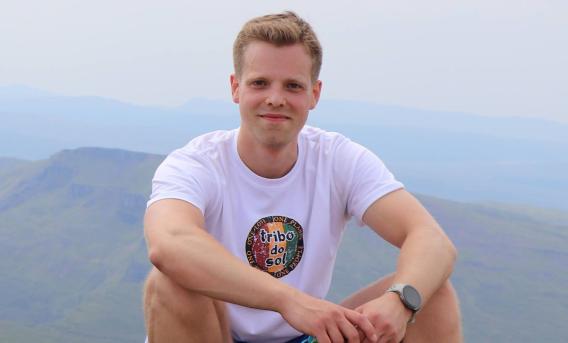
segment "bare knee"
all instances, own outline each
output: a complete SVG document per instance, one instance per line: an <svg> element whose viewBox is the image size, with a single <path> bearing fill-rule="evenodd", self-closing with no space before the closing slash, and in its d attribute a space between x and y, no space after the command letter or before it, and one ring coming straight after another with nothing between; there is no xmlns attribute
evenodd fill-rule
<svg viewBox="0 0 568 343"><path fill-rule="evenodd" d="M186 290L155 268L153 268L146 281L144 287L144 304L145 314L156 311L167 311L181 318L187 318L196 313L196 308L213 306L213 300L197 293Z"/></svg>
<svg viewBox="0 0 568 343"><path fill-rule="evenodd" d="M204 341L219 342L231 342L231 339L225 304L222 302L198 293L185 289L155 268L149 274L144 287L144 308L145 324L150 342L200 342Z"/></svg>
<svg viewBox="0 0 568 343"><path fill-rule="evenodd" d="M172 285L172 281L168 279L165 275L155 268L153 268L146 279L144 287L144 301L145 307L153 307L166 304L175 304L171 299L177 291L175 285Z"/></svg>
<svg viewBox="0 0 568 343"><path fill-rule="evenodd" d="M448 279L442 285L433 295L425 306L424 310L429 310L426 312L435 312L440 314L444 313L447 314L446 319L451 319L460 320L459 316L460 314L459 308L459 304L457 294L452 284Z"/></svg>
<svg viewBox="0 0 568 343"><path fill-rule="evenodd" d="M450 314L449 322L448 327L456 329L461 332L461 312L460 308L459 299L456 291L451 282L448 279L442 286L439 290L441 293L441 295L445 300L447 304L447 309Z"/></svg>
<svg viewBox="0 0 568 343"><path fill-rule="evenodd" d="M434 295L438 297L449 298L453 298L457 299L456 291L455 290L451 281L448 280L447 279L435 293Z"/></svg>
<svg viewBox="0 0 568 343"><path fill-rule="evenodd" d="M432 296L417 315L415 324L410 326L407 333L408 340L405 339L405 342L462 342L461 322L461 318L457 294L451 282L446 280L442 285Z"/></svg>

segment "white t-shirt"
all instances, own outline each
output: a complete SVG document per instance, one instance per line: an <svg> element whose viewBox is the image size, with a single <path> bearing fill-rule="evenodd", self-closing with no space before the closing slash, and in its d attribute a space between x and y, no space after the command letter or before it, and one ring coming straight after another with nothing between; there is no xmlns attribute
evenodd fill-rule
<svg viewBox="0 0 568 343"><path fill-rule="evenodd" d="M326 132L306 125L298 136L298 159L291 171L281 178L269 179L256 175L241 160L237 152L238 129L230 131L217 131L195 138L184 147L173 152L164 160L155 173L149 205L161 199L170 198L185 200L200 209L204 216L206 229L233 254L245 263L269 273L280 280L318 298L324 298L329 288L337 250L347 221L353 216L361 225L364 212L374 201L388 193L403 187L393 176L378 157L360 145L337 133ZM301 334L286 323L279 313L248 308L232 304L227 304L234 339L250 342L283 342Z"/></svg>

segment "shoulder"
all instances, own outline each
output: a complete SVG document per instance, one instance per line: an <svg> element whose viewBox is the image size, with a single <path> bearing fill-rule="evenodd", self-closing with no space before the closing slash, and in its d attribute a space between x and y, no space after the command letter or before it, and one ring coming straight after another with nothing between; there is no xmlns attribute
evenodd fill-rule
<svg viewBox="0 0 568 343"><path fill-rule="evenodd" d="M214 131L195 137L184 146L173 151L166 157L165 162L174 163L178 162L183 163L189 161L199 161L206 164L210 161L218 159L231 149L234 138L236 134L236 130L231 130L229 131Z"/></svg>
<svg viewBox="0 0 568 343"><path fill-rule="evenodd" d="M300 132L300 139L305 143L311 148L323 149L323 152L335 149L345 144L353 143L350 139L338 132L327 131L320 128L315 127L306 125Z"/></svg>
<svg viewBox="0 0 568 343"><path fill-rule="evenodd" d="M214 131L195 137L184 146L176 151L180 151L184 153L195 154L207 154L212 152L216 150L223 149L231 145L237 133L237 129L233 130L222 130Z"/></svg>
<svg viewBox="0 0 568 343"><path fill-rule="evenodd" d="M175 150L168 155L156 170L152 182L152 193L148 206L159 199L171 198L184 200L193 204L205 214L205 209L213 204L219 193L220 181L223 171L223 159L231 149L236 130L231 131L215 131L197 137L193 139L183 147Z"/></svg>
<svg viewBox="0 0 568 343"><path fill-rule="evenodd" d="M231 149L236 130L228 131L215 131L198 136L194 138L184 146L171 152L164 160L158 168L156 175L162 174L163 175L181 174L185 175L196 174L204 174L201 176L208 176L218 168L220 160L224 158Z"/></svg>
<svg viewBox="0 0 568 343"><path fill-rule="evenodd" d="M353 141L349 138L338 132L327 131L322 129L306 125L302 130L300 134L300 140L307 151L313 155L316 154L323 157L326 156L334 160L341 160L357 158L362 154L370 152L369 150L363 146Z"/></svg>

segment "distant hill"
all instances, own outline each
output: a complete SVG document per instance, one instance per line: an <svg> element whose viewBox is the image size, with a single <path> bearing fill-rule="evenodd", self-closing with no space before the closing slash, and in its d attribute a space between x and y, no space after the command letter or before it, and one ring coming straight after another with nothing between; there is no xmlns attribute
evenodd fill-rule
<svg viewBox="0 0 568 343"><path fill-rule="evenodd" d="M556 222L559 216L566 217L568 213L564 212L538 215L539 210L532 211L528 214L520 213L516 209L506 210L488 206L454 202L425 196L418 197L441 224L459 249L459 258L452 279L460 297L463 314L466 342L565 342L568 337L568 330L559 322L568 317L568 275L565 271L568 264L568 221ZM391 272L396 262L396 250L379 239L369 230L353 227L345 236L336 266L336 274L330 296L335 301L356 290L356 285L370 283L376 276Z"/></svg>
<svg viewBox="0 0 568 343"><path fill-rule="evenodd" d="M0 342L129 342L141 341L143 334L140 306L140 287L148 269L141 220L150 186L149 181L162 156L111 150L85 148L60 152L47 160L31 163L0 180L0 268L2 275L0 286Z"/></svg>
<svg viewBox="0 0 568 343"><path fill-rule="evenodd" d="M0 157L0 179L2 179L3 175L8 174L14 170L18 168L32 162L19 159L11 158L4 158Z"/></svg>
<svg viewBox="0 0 568 343"><path fill-rule="evenodd" d="M471 114L431 111L351 101L329 101L324 98L310 115L309 123L330 130L338 131L367 146L380 156L410 190L449 199L472 202L504 202L567 210L568 170L568 124L535 119L485 117ZM28 159L43 159L61 150L86 146L95 146L165 154L185 144L196 135L213 130L234 128L239 125L238 107L229 102L194 99L179 107L174 108L138 106L106 98L62 96L24 87L0 87L0 155Z"/></svg>
<svg viewBox="0 0 568 343"><path fill-rule="evenodd" d="M144 334L141 306L141 285L149 268L142 231L142 218L153 172L164 156L110 149L83 148L63 151L41 161L0 163L0 304L0 342L142 342ZM461 298L467 342L566 342L568 331L562 320L568 317L568 274L564 272L568 263L568 228L566 212L512 207L508 205L485 205L461 203L425 196L419 197L447 231L459 249L461 255L452 279ZM368 230L350 226L345 233L329 298L338 300L362 285L394 269L396 252Z"/></svg>

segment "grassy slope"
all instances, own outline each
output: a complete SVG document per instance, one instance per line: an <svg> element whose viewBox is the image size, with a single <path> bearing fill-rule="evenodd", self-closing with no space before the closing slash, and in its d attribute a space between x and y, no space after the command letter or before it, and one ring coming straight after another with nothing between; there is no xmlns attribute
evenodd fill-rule
<svg viewBox="0 0 568 343"><path fill-rule="evenodd" d="M148 181L162 157L150 155L88 149L61 153L49 160L35 163L25 172L13 177L9 189L0 199L0 243L1 251L0 268L4 275L0 290L0 307L9 310L0 312L0 341L23 341L18 336L39 335L42 342L52 341L95 342L137 341L143 332L140 305L140 286L149 265L146 261L141 219L149 189Z"/></svg>
<svg viewBox="0 0 568 343"><path fill-rule="evenodd" d="M62 152L48 160L22 165L0 181L0 269L2 276L0 287L0 342L40 341L45 342L140 342L143 338L141 302L141 285L148 267L142 233L141 222L152 174L162 157L104 149L82 149ZM568 335L568 331L561 321L568 316L568 275L563 271L568 263L568 230L565 213L503 206L462 204L429 197L420 197L458 246L460 256L453 278L462 303L467 342L499 341L504 342L533 341L562 342ZM364 228L350 227L345 234L338 260L330 298L337 300L395 268L396 251Z"/></svg>
<svg viewBox="0 0 568 343"><path fill-rule="evenodd" d="M463 204L429 197L419 197L446 230L460 251L460 256L452 278L461 300L464 320L465 334L469 342L530 342L534 341L563 342L568 335L568 329L562 324L568 313L568 274L563 272L568 264L568 223L557 225L558 212L530 211L528 215L516 209L508 210L497 209L484 205ZM397 251L376 237L370 230L352 227L346 233L336 266L336 272L330 298L338 300L356 290L358 286L368 283L380 276L392 271L395 267Z"/></svg>

